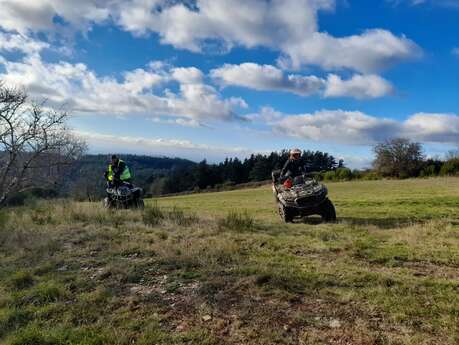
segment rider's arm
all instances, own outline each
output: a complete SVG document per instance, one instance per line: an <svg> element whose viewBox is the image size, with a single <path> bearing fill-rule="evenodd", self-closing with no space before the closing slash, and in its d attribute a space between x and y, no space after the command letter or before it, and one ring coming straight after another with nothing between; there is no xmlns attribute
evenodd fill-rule
<svg viewBox="0 0 459 345"><path fill-rule="evenodd" d="M285 177L285 176L290 169L290 160L287 160L282 169L280 175L281 178Z"/></svg>
<svg viewBox="0 0 459 345"><path fill-rule="evenodd" d="M118 166L115 170L114 172L114 176L116 179L120 179L120 177L124 170L126 166L127 165L123 162L119 162Z"/></svg>

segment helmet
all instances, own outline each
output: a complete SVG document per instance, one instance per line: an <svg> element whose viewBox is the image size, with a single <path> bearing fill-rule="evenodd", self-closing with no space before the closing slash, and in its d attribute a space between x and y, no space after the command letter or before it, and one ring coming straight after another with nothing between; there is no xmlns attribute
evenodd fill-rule
<svg viewBox="0 0 459 345"><path fill-rule="evenodd" d="M300 156L302 152L301 151L300 149L296 148L295 149L291 149L289 153L290 153L290 156Z"/></svg>

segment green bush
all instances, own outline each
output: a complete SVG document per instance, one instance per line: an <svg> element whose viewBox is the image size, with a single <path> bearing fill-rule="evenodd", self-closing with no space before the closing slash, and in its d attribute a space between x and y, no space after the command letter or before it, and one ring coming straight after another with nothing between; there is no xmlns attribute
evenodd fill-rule
<svg viewBox="0 0 459 345"><path fill-rule="evenodd" d="M365 180L377 180L381 179L381 177L378 173L373 171L368 171L370 172L364 172L362 175L362 179Z"/></svg>
<svg viewBox="0 0 459 345"><path fill-rule="evenodd" d="M352 179L353 177L352 171L350 169L346 168L339 168L335 171L336 179L339 180L345 180L347 181Z"/></svg>
<svg viewBox="0 0 459 345"><path fill-rule="evenodd" d="M436 166L434 165L428 165L421 171L420 176L423 177L428 177L435 176L437 175Z"/></svg>
<svg viewBox="0 0 459 345"><path fill-rule="evenodd" d="M454 175L459 174L459 158L454 158L445 162L442 166L440 170L440 175L446 176L447 175Z"/></svg>
<svg viewBox="0 0 459 345"><path fill-rule="evenodd" d="M335 181L337 177L336 178L336 174L335 171L328 171L324 173L323 178L326 181Z"/></svg>

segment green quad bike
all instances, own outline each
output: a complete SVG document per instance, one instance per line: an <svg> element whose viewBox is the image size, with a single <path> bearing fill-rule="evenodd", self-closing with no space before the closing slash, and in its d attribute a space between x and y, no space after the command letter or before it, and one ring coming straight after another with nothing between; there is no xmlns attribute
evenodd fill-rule
<svg viewBox="0 0 459 345"><path fill-rule="evenodd" d="M336 213L334 205L327 196L328 192L327 188L316 180L307 174L295 177L292 182L291 188L285 187L280 178L280 170L272 171L272 189L277 204L280 217L285 222L291 222L298 217L302 218L313 215L321 215L322 221L329 222L336 221Z"/></svg>

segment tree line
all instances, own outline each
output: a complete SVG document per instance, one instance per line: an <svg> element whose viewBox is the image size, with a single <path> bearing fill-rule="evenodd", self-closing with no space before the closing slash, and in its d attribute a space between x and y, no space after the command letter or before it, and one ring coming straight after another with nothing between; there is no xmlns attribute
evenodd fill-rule
<svg viewBox="0 0 459 345"><path fill-rule="evenodd" d="M173 169L167 173L156 177L154 181L149 185L148 190L152 195L158 195L183 192L186 191L198 191L213 188L217 188L253 182L265 181L271 179L272 170L281 169L288 158L288 150L283 150L279 152L272 152L268 154L253 154L249 157L243 160L236 158L228 158L218 164L209 164L204 160L191 167ZM317 151L304 151L301 158L302 163L308 170L317 172L333 170L344 166L344 161L341 160L337 161L335 157L325 152Z"/></svg>

